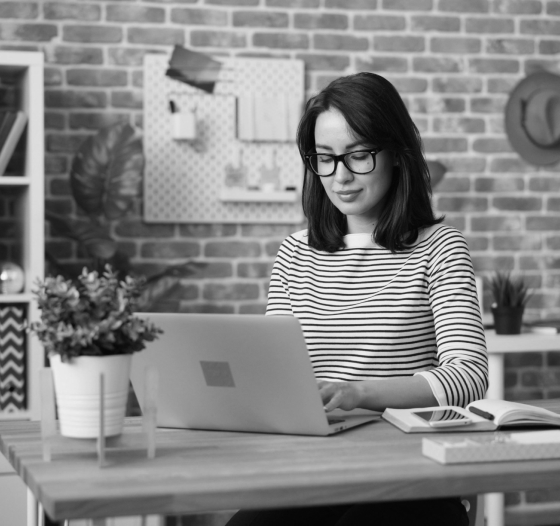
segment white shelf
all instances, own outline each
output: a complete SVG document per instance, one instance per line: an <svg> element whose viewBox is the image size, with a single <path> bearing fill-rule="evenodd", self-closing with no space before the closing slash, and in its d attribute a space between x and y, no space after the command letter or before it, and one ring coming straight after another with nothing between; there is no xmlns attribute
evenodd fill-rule
<svg viewBox="0 0 560 526"><path fill-rule="evenodd" d="M6 412L0 411L0 421L9 421L28 420L32 418L32 414L26 410L14 412Z"/></svg>
<svg viewBox="0 0 560 526"><path fill-rule="evenodd" d="M279 191L267 192L256 190L246 190L226 188L221 190L220 195L220 201L225 202L275 202L292 203L297 201L299 197L299 193L295 191Z"/></svg>
<svg viewBox="0 0 560 526"><path fill-rule="evenodd" d="M29 177L21 176L0 176L0 186L27 186L31 183L31 179Z"/></svg>
<svg viewBox="0 0 560 526"><path fill-rule="evenodd" d="M0 304L13 303L29 303L32 299L32 295L28 293L20 293L16 294L0 294Z"/></svg>

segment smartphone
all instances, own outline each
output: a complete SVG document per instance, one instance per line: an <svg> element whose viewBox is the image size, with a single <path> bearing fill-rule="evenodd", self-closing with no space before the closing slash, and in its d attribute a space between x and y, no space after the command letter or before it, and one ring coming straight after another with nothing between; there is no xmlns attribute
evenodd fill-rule
<svg viewBox="0 0 560 526"><path fill-rule="evenodd" d="M469 417L452 409L443 409L440 410L415 411L414 414L424 420L432 427L444 427L470 424L472 421Z"/></svg>

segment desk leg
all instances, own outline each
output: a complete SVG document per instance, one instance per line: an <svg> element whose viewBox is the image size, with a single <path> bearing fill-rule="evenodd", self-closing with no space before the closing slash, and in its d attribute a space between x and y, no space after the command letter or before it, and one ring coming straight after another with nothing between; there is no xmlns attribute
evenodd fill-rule
<svg viewBox="0 0 560 526"><path fill-rule="evenodd" d="M504 353L489 354L489 387L485 398L498 399L503 399L504 395ZM501 493L490 493L485 495L485 514L487 521L487 526L504 526L504 495Z"/></svg>
<svg viewBox="0 0 560 526"><path fill-rule="evenodd" d="M30 489L27 489L27 526L38 526L38 503Z"/></svg>
<svg viewBox="0 0 560 526"><path fill-rule="evenodd" d="M493 353L489 355L489 387L485 398L498 399L503 399L504 395L504 353Z"/></svg>
<svg viewBox="0 0 560 526"><path fill-rule="evenodd" d="M485 513L487 526L504 526L504 493L489 493L485 495Z"/></svg>

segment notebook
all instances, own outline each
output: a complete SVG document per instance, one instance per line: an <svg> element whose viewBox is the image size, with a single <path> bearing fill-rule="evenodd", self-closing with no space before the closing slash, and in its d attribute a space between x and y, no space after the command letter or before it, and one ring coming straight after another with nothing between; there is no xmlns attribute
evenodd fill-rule
<svg viewBox="0 0 560 526"><path fill-rule="evenodd" d="M144 405L144 381L147 366L155 367L158 371L157 426L162 427L324 436L380 419L380 413L366 410L336 411L325 413L299 321L291 316L238 315L230 314L142 313L138 313L139 317L148 319L164 331L156 341L148 342L145 349L133 355L131 381L141 409Z"/></svg>

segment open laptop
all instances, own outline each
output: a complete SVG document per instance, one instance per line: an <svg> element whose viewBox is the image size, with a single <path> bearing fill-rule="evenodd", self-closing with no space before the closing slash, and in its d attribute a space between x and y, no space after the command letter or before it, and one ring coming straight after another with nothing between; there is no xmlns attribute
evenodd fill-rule
<svg viewBox="0 0 560 526"><path fill-rule="evenodd" d="M156 367L159 374L157 408L157 426L164 427L310 435L328 435L380 418L381 413L365 410L325 412L323 406L299 321L295 317L283 316L164 313L139 313L138 317L147 318L164 331L157 340L148 343L145 349L133 355L131 381L141 408L144 408L144 385L146 366Z"/></svg>

